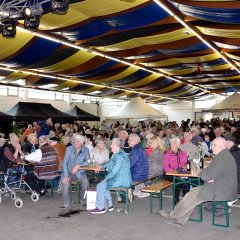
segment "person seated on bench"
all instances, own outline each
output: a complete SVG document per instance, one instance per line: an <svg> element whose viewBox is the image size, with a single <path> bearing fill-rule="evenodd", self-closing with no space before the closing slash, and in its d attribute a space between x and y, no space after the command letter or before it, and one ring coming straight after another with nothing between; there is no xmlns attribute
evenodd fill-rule
<svg viewBox="0 0 240 240"><path fill-rule="evenodd" d="M159 136L153 136L149 139L148 140L149 146L150 146L152 150L150 155L148 158L149 169L148 176L149 179L163 175L163 154L165 149L163 140L158 137ZM142 192L137 195L138 198L141 198L149 196L149 193L143 192ZM148 181L149 186L151 182L152 181Z"/></svg>
<svg viewBox="0 0 240 240"><path fill-rule="evenodd" d="M163 140L156 136L154 136L149 139L150 148L151 146L152 150L152 151L148 159L149 165L148 179L149 178L151 178L159 176L163 174L163 157L165 149Z"/></svg>
<svg viewBox="0 0 240 240"><path fill-rule="evenodd" d="M70 206L69 187L72 181L80 181L81 187L81 198L83 202L83 197L85 192L87 189L89 184L86 171L80 169L81 166L86 166L88 165L88 161L90 158L89 152L88 148L84 146L85 137L83 136L78 134L74 134L73 137L73 144L74 145L67 147L65 155L63 162L62 183L63 195L62 194L63 200L63 204L61 207L63 212L67 212L70 210ZM82 202L83 206L86 203Z"/></svg>
<svg viewBox="0 0 240 240"><path fill-rule="evenodd" d="M96 163L98 165L106 162L109 161L109 151L106 147L104 140L105 139L100 138L96 140L96 145L90 152L90 158L91 162Z"/></svg>
<svg viewBox="0 0 240 240"><path fill-rule="evenodd" d="M112 139L111 149L113 153L111 158L108 162L104 163L98 167L94 170L98 173L101 168L108 168L108 172L104 180L97 184L96 208L90 212L93 214L100 214L106 212L105 205L105 201L109 202L108 203L108 211L114 210L110 193L110 189L115 188L130 188L131 184L130 161L127 155L121 148L122 144L123 144L121 139L117 138Z"/></svg>
<svg viewBox="0 0 240 240"><path fill-rule="evenodd" d="M193 160L194 158L198 158L200 154L200 148L192 143L191 141L192 139L192 134L189 132L185 132L184 135L184 143L180 145L180 149L184 151L187 155L188 157L189 155L190 160Z"/></svg>
<svg viewBox="0 0 240 240"><path fill-rule="evenodd" d="M183 168L187 163L187 155L184 151L180 149L180 139L177 137L173 137L175 138L170 139L170 149L164 156L163 164L164 170L165 173L169 172L169 171L178 169L179 168ZM178 185L178 187L175 192L175 203L176 205L179 201L180 191L182 188L183 197L189 190L189 184L185 183L185 184ZM173 177L172 176L168 176L164 174L164 179L166 180L173 181Z"/></svg>
<svg viewBox="0 0 240 240"><path fill-rule="evenodd" d="M240 149L235 143L235 138L231 135L233 134L229 134L224 137L226 141L227 147L228 148L230 152L233 156L236 162L237 166L238 184L238 193L240 193ZM219 217L221 216L225 216L225 207L220 204L216 206L216 209L214 214ZM205 204L204 209L208 211L212 211L212 205L210 201L208 204ZM238 201L237 200L237 199L233 201L234 202Z"/></svg>
<svg viewBox="0 0 240 240"><path fill-rule="evenodd" d="M131 168L131 173L133 184L134 185L139 182L142 182L147 181L148 177L149 166L148 163L148 158L145 149L141 146L141 142L140 137L136 134L130 134L129 137L128 142L130 147L132 148L129 156ZM134 195L137 195L141 193L140 189L146 185L142 184L142 186L139 185L135 187Z"/></svg>
<svg viewBox="0 0 240 240"><path fill-rule="evenodd" d="M37 149L36 151L25 156L25 160L29 161L34 163L34 167L33 172L28 173L25 177L25 180L32 189L33 190L41 196L41 195L45 194L45 180L50 180L55 178L58 176L57 165L57 155L53 147L48 144L48 140L49 140L48 136L43 135L39 137L39 143L40 149Z"/></svg>
<svg viewBox="0 0 240 240"><path fill-rule="evenodd" d="M189 217L193 211L196 206L204 202L211 201L228 201L235 200L237 197L238 184L237 173L237 169L236 162L234 158L227 148L227 144L225 139L221 137L217 137L213 142L212 146L212 150L215 157L214 157L212 161L208 167L204 168L200 174L201 179L204 181L204 185L197 187L191 189L180 202L176 206L173 211L169 213L163 210L160 211L160 216L167 222L171 224L179 225L183 225L187 222Z"/></svg>

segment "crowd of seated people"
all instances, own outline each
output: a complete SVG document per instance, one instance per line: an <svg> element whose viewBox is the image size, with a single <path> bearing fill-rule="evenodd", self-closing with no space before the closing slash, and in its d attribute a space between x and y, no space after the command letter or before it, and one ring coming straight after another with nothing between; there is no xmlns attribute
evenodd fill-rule
<svg viewBox="0 0 240 240"><path fill-rule="evenodd" d="M238 129L240 125L239 121L226 119L222 120L218 119L213 119L209 121L190 122L190 120L184 121L179 125L174 121L163 124L159 122L152 121L147 125L141 124L132 128L130 124L125 125L118 122L109 124L103 120L98 129L96 126L91 127L86 123L78 121L71 123L53 123L51 118L47 118L46 121L26 124L26 129L22 129L18 132L10 134L8 141L2 137L0 139L0 154L1 158L0 167L0 171L4 170L4 172L11 162L11 171L19 171L17 161L24 157L28 160L34 163L33 171L26 176L26 180L33 189L40 195L45 193L43 184L43 180L50 179L55 179L54 184L55 188L62 187L63 197L62 209L67 209L70 205L69 192L69 186L72 181L76 180L81 182L81 194L83 199L84 192L89 186L86 171L81 170L79 167L87 165L91 162L95 162L99 165L104 166L111 162L115 162L111 158L118 159L115 154L121 149L127 154L120 153L124 161L128 158L132 185L134 185L139 182L145 182L142 185L136 186L133 193L140 198L149 196L140 189L152 183L147 180L155 176L159 176L163 175L165 179L172 180L164 174L173 169L181 168L186 166L188 157L191 159L201 156L212 156L212 141L217 138L226 138L227 142L231 140L233 141L227 145L230 151L234 156L237 163L239 185L240 187L240 163L239 154L240 134ZM181 187L184 196L189 190L188 184ZM180 200L180 188L176 193L175 203L177 204ZM52 165L52 169L39 170L48 164L48 160ZM101 188L109 189L107 179ZM33 155L39 148L42 155ZM112 144L113 139L119 139L114 141L114 147ZM103 207L101 202L98 210ZM107 192L106 198L110 198Z"/></svg>

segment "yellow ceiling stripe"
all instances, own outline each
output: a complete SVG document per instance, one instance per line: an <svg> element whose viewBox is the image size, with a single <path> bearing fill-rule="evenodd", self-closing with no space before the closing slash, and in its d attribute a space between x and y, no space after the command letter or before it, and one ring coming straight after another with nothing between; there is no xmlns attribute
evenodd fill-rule
<svg viewBox="0 0 240 240"><path fill-rule="evenodd" d="M8 75L8 76L4 78L4 80L8 80L10 82L15 81L20 79L24 79L29 76L30 76L30 74L26 74L17 72L12 72L12 73Z"/></svg>
<svg viewBox="0 0 240 240"><path fill-rule="evenodd" d="M5 38L1 36L0 37L0 60L2 60L10 56L18 51L22 48L34 37L32 34L25 32L21 31L17 31L16 36L15 38Z"/></svg>
<svg viewBox="0 0 240 240"><path fill-rule="evenodd" d="M89 93L103 89L105 87L97 86L93 86L83 91L86 93Z"/></svg>
<svg viewBox="0 0 240 240"><path fill-rule="evenodd" d="M202 33L207 35L221 37L225 36L223 37L226 38L239 38L240 32L240 30L238 29L233 29L229 28L225 29L214 28L198 27L197 27Z"/></svg>
<svg viewBox="0 0 240 240"><path fill-rule="evenodd" d="M61 90L65 88L72 88L79 85L80 83L66 81L64 82L61 84L60 84L56 87L54 88L57 90Z"/></svg>
<svg viewBox="0 0 240 240"><path fill-rule="evenodd" d="M135 38L125 41L119 43L106 46L102 47L95 47L96 49L107 52L110 51L116 51L123 50L140 47L142 46L149 45L159 44L163 43L172 42L192 37L193 36L195 36L191 33L188 35L185 34L184 31L187 28L183 28L178 30L167 33L151 36L136 38Z"/></svg>
<svg viewBox="0 0 240 240"><path fill-rule="evenodd" d="M83 21L90 18L99 17L116 13L124 11L142 4L149 0L145 0L129 1L130 2L119 0L92 0L90 1L83 1L78 3L72 4L69 7L68 13L65 15L58 15L51 13L45 15L41 18L40 29L43 30L51 30L65 27L73 25Z"/></svg>
<svg viewBox="0 0 240 240"><path fill-rule="evenodd" d="M45 72L55 72L62 71L76 67L86 62L95 57L95 55L91 53L83 51L80 50L71 56L64 60L55 64L43 68L39 68L39 70L41 70Z"/></svg>
<svg viewBox="0 0 240 240"><path fill-rule="evenodd" d="M201 69L204 71L212 71L223 70L230 69L231 66L227 63L225 64L214 66L209 66L206 68Z"/></svg>
<svg viewBox="0 0 240 240"><path fill-rule="evenodd" d="M201 62L205 62L214 60L219 59L220 59L220 56L216 53L212 53L214 54L210 54L196 57L176 58L172 58L160 61L144 63L140 63L143 65L147 67L165 67L178 64L181 63L195 63L197 64Z"/></svg>
<svg viewBox="0 0 240 240"><path fill-rule="evenodd" d="M167 91L171 91L183 85L184 84L180 83L177 82L172 85L164 88L163 88L153 91L150 92L154 94L157 93L163 93Z"/></svg>
<svg viewBox="0 0 240 240"><path fill-rule="evenodd" d="M157 79L158 77L159 79L159 75L154 73L155 74L152 74L148 76L143 79L140 80L133 83L127 84L122 85L122 84L119 86L123 87L127 87L129 88L134 87L132 88L136 87L146 84L147 84Z"/></svg>
<svg viewBox="0 0 240 240"><path fill-rule="evenodd" d="M178 70L171 69L167 70L169 69L159 69L160 71L166 73L164 74L174 75L172 76L177 75L186 75L192 73L196 71L196 68L187 68L185 69L180 69L182 70L176 69Z"/></svg>
<svg viewBox="0 0 240 240"><path fill-rule="evenodd" d="M240 57L229 53L226 53L227 56L232 59L240 61Z"/></svg>
<svg viewBox="0 0 240 240"><path fill-rule="evenodd" d="M93 81L95 83L108 83L119 80L128 76L134 73L139 70L138 68L134 66L131 66L129 67L125 70L120 73L115 75L108 78L101 79Z"/></svg>

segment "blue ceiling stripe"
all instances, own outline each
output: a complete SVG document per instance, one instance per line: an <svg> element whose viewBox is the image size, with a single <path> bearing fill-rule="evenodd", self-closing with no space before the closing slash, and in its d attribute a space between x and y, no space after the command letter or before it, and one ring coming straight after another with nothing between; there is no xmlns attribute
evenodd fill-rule
<svg viewBox="0 0 240 240"><path fill-rule="evenodd" d="M238 8L234 8L234 4L232 4L232 8L231 9L227 8L211 8L194 6L190 6L173 2L169 0L172 4L182 12L188 16L192 16L198 18L213 22L223 23L230 24L238 24L240 23L240 19L239 17L240 13L240 9Z"/></svg>
<svg viewBox="0 0 240 240"><path fill-rule="evenodd" d="M16 56L10 59L6 62L10 62L19 66L25 66L33 64L45 59L46 58L51 54L55 52L61 45L60 43L53 42L48 40L42 39L39 38L30 45L28 45L26 49L25 49Z"/></svg>
<svg viewBox="0 0 240 240"><path fill-rule="evenodd" d="M205 44L201 42L200 43L192 45L185 46L183 47L167 49L157 49L157 51L158 51L165 55L171 55L175 54L173 55L180 54L186 54L202 51L209 49L209 47Z"/></svg>
<svg viewBox="0 0 240 240"><path fill-rule="evenodd" d="M110 60L96 68L86 72L84 72L77 74L68 74L68 76L73 76L85 78L83 77L90 77L99 73L101 73L118 64L119 64L118 62L111 60Z"/></svg>
<svg viewBox="0 0 240 240"><path fill-rule="evenodd" d="M42 86L47 84L51 84L53 80L54 79L43 77L45 78L42 78L38 81L33 84L33 86Z"/></svg>
<svg viewBox="0 0 240 240"><path fill-rule="evenodd" d="M141 88L145 90L148 90L146 89L151 90L155 88L163 87L168 84L172 82L173 82L173 80L166 78L164 80L160 80L160 81L154 84L151 84L151 86L145 86L147 87L143 86Z"/></svg>
<svg viewBox="0 0 240 240"><path fill-rule="evenodd" d="M83 25L75 27L68 31L63 31L63 35L76 39L80 40L84 40L96 37L108 32L112 30L121 31L133 29L139 27L143 27L161 20L169 16L167 13L154 3L148 5L134 11L117 16L107 18L95 19Z"/></svg>
<svg viewBox="0 0 240 240"><path fill-rule="evenodd" d="M138 71L124 78L121 78L123 79L116 81L110 83L113 84L126 84L137 81L146 77L152 74L143 70L138 70Z"/></svg>
<svg viewBox="0 0 240 240"><path fill-rule="evenodd" d="M118 31L128 30L131 29L148 25L155 22L159 21L169 16L169 14L157 5L154 3L150 3L150 4L134 11L120 15L121 16L114 16L107 19L106 20L112 27Z"/></svg>

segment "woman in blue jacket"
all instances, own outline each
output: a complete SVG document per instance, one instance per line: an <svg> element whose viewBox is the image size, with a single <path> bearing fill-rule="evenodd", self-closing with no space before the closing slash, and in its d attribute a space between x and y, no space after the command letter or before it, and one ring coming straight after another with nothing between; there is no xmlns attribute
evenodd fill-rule
<svg viewBox="0 0 240 240"><path fill-rule="evenodd" d="M106 213L105 205L105 201L108 200L108 211L114 210L113 208L112 199L110 193L111 188L126 188L131 186L131 182L130 163L129 159L126 153L121 149L122 141L117 138L112 139L111 149L113 154L110 160L96 168L96 172L99 172L101 168L108 168L108 173L103 181L97 184L97 189L96 208L90 212L96 214Z"/></svg>

